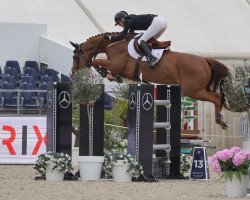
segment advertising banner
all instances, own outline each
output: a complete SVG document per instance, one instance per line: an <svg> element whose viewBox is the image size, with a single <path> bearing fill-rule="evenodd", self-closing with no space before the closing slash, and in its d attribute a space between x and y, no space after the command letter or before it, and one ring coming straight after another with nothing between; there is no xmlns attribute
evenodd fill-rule
<svg viewBox="0 0 250 200"><path fill-rule="evenodd" d="M37 117L31 116L33 117L0 117L0 164L33 164L37 160L37 156L42 153L46 153L46 116Z"/></svg>

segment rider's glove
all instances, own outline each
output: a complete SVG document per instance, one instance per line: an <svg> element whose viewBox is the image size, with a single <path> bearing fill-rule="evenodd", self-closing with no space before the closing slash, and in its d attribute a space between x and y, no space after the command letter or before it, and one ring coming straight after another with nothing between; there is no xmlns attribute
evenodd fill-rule
<svg viewBox="0 0 250 200"><path fill-rule="evenodd" d="M104 34L104 38L110 41L111 41L111 35L106 34L105 36Z"/></svg>

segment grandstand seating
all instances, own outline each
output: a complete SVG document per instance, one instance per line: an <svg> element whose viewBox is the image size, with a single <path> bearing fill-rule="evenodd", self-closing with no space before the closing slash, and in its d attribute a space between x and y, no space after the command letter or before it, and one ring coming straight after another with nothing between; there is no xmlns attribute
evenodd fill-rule
<svg viewBox="0 0 250 200"><path fill-rule="evenodd" d="M106 93L104 93L104 108L108 110L112 109L112 107L111 96Z"/></svg>
<svg viewBox="0 0 250 200"><path fill-rule="evenodd" d="M43 92L38 92L38 101L40 109L43 109L47 107L47 91L46 92L42 91ZM38 89L41 90L47 90L47 85L46 83L40 83Z"/></svg>
<svg viewBox="0 0 250 200"><path fill-rule="evenodd" d="M25 75L27 76L22 76L21 79L20 83L26 83L24 82L31 83L33 85L34 89L36 88L36 84L35 80L33 76Z"/></svg>
<svg viewBox="0 0 250 200"><path fill-rule="evenodd" d="M8 74L7 75L3 75L2 80L2 82L12 83L14 86L14 88L17 88L17 85L18 83L15 77Z"/></svg>
<svg viewBox="0 0 250 200"><path fill-rule="evenodd" d="M1 104L0 102L1 108L5 107L3 108L15 108L16 110L17 106L17 102L16 102L12 93L13 92L7 91L3 91L5 92L0 92L0 93Z"/></svg>
<svg viewBox="0 0 250 200"><path fill-rule="evenodd" d="M11 68L15 68L17 70L18 74L21 74L20 66L18 61L14 60L7 60L6 62L6 66L4 67Z"/></svg>
<svg viewBox="0 0 250 200"><path fill-rule="evenodd" d="M10 90L15 90L17 88L16 85L15 85L12 83L6 82L2 82L4 83L0 83L0 87L1 89ZM17 97L17 92L12 92L13 97Z"/></svg>
<svg viewBox="0 0 250 200"><path fill-rule="evenodd" d="M38 64L36 61L26 61L24 67L25 68L31 68L35 69L37 74L41 73L40 72Z"/></svg>
<svg viewBox="0 0 250 200"><path fill-rule="evenodd" d="M36 69L27 67L25 68L23 68L23 76L33 76L35 81L35 82L39 82L37 70L36 72Z"/></svg>
<svg viewBox="0 0 250 200"><path fill-rule="evenodd" d="M72 82L71 78L63 74L61 74L61 82L66 83L71 83Z"/></svg>
<svg viewBox="0 0 250 200"><path fill-rule="evenodd" d="M33 114L41 113L46 114L47 104L47 82L72 82L71 78L63 74L62 73L60 79L58 76L58 72L52 69L47 68L39 69L39 64L35 61L26 61L24 66L25 67L21 68L18 61L14 60L7 60L4 68L0 68L0 112L16 113L20 113L24 114L28 113ZM109 105L104 108L110 109L111 105L108 103Z"/></svg>
<svg viewBox="0 0 250 200"><path fill-rule="evenodd" d="M46 76L47 75L52 77L54 81L54 82L58 82L59 80L58 75L57 77L58 73L58 72L52 69L45 68L45 70L44 68L41 74L42 76Z"/></svg>
<svg viewBox="0 0 250 200"><path fill-rule="evenodd" d="M54 82L54 81L53 77L52 77L48 75L44 75L42 76L41 77L41 82L43 83Z"/></svg>
<svg viewBox="0 0 250 200"><path fill-rule="evenodd" d="M31 110L32 111L39 111L38 108L39 107L37 97L35 97L34 93L28 90L32 90L35 89L31 82L29 83L25 82L20 84L20 90L23 92L20 92L20 109L23 114L25 111L30 112L30 108ZM26 90L28 91L23 91Z"/></svg>
<svg viewBox="0 0 250 200"><path fill-rule="evenodd" d="M12 68L6 67L4 69L4 75L9 75L14 76L17 81L19 80L20 74L19 75L16 68Z"/></svg>

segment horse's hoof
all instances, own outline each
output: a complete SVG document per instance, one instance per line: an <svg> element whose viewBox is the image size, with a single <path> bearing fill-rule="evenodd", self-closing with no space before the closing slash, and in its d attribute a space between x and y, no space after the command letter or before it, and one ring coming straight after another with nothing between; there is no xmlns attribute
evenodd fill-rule
<svg viewBox="0 0 250 200"><path fill-rule="evenodd" d="M119 83L123 83L123 81L122 77L118 75L117 78L117 82Z"/></svg>
<svg viewBox="0 0 250 200"><path fill-rule="evenodd" d="M227 130L231 129L229 128L231 127L227 124L229 123L224 122L222 124L221 123L222 129Z"/></svg>

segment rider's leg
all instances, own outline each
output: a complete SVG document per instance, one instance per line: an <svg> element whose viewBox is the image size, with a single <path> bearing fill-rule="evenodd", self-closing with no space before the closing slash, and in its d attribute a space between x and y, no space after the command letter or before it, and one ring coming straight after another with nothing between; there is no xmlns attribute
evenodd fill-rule
<svg viewBox="0 0 250 200"><path fill-rule="evenodd" d="M166 29L167 25L166 21L161 17L158 16L154 18L151 25L149 27L144 33L138 41L138 43L143 50L146 55L150 65L150 68L153 68L154 65L157 61L156 57L154 57L151 53L151 52L147 46L146 43L149 39L155 37L153 38L157 38L156 39L161 36Z"/></svg>
<svg viewBox="0 0 250 200"><path fill-rule="evenodd" d="M143 40L141 40L140 45L140 46L145 54L146 54L147 59L149 63L149 66L152 70L154 67L155 62L156 64L157 58L153 56L145 41Z"/></svg>
<svg viewBox="0 0 250 200"><path fill-rule="evenodd" d="M157 29L158 29L158 33L154 35L154 38L157 39L164 33L167 28L167 23L164 18L163 18L159 16L154 19L155 27L152 28Z"/></svg>

